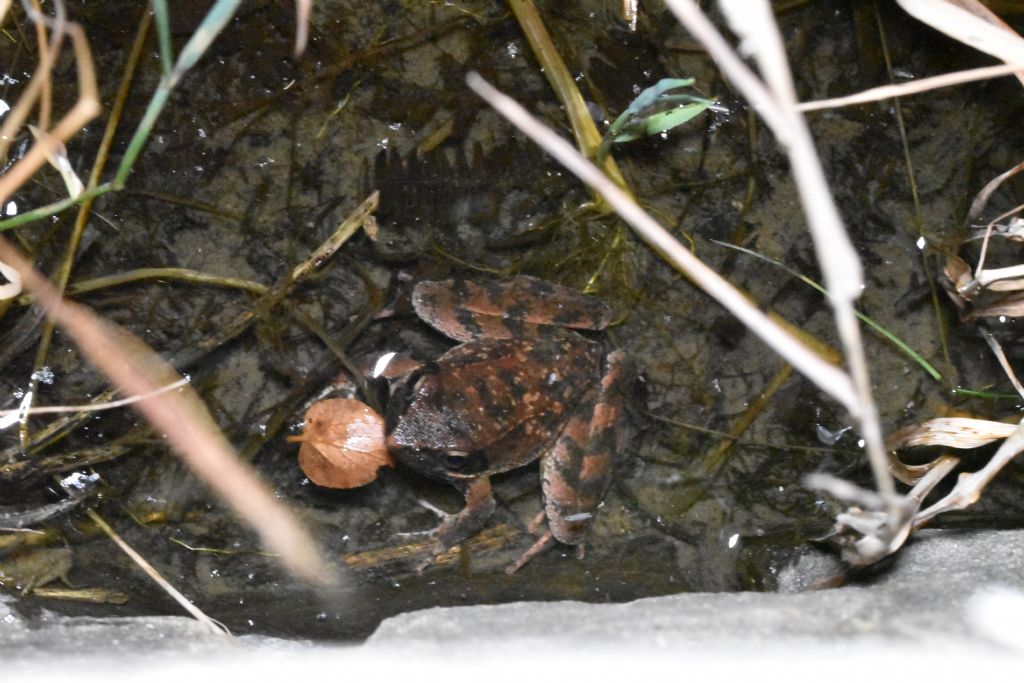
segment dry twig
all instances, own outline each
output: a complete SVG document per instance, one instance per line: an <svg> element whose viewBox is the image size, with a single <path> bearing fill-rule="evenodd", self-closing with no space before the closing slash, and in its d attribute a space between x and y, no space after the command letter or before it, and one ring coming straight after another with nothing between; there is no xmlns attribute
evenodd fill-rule
<svg viewBox="0 0 1024 683"><path fill-rule="evenodd" d="M186 388L183 392L151 397L137 403L136 407L167 440L188 465L255 528L268 548L281 555L282 561L291 572L312 582L323 584L335 583L336 577L322 558L314 542L272 492L236 455L197 396ZM137 338L81 306L61 299L52 286L4 239L0 237L0 258L18 270L26 287L35 294L40 304L73 337L85 356L128 395L148 394L179 378L171 367Z"/></svg>
<svg viewBox="0 0 1024 683"><path fill-rule="evenodd" d="M519 129L588 185L600 193L624 220L635 229L640 238L731 312L786 360L831 396L850 409L857 404L852 384L846 374L810 349L794 335L770 319L737 290L732 284L702 262L565 140L534 118L516 102L494 88L475 72L467 76L468 85Z"/></svg>
<svg viewBox="0 0 1024 683"><path fill-rule="evenodd" d="M846 406L858 421L878 488L884 497L893 499L893 514L897 512L894 483L888 473L881 429L871 391L870 380L853 303L863 289L863 276L859 260L846 233L832 198L805 121L797 112L795 91L779 33L769 3L749 0L740 3L722 0L721 5L733 29L753 53L763 77L763 82L747 67L692 0L667 0L667 4L685 26L705 47L727 77L734 82L768 124L788 154L835 316L856 396L855 400Z"/></svg>
<svg viewBox="0 0 1024 683"><path fill-rule="evenodd" d="M218 635L230 635L226 628L214 621L199 609L169 582L146 560L125 541L102 517L92 510L88 510L87 514L100 529L159 586L198 621L206 626L211 633Z"/></svg>

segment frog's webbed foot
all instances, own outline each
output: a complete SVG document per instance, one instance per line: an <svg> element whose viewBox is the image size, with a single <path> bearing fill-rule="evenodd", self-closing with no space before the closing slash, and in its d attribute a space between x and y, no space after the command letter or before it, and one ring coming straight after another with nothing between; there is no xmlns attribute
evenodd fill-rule
<svg viewBox="0 0 1024 683"><path fill-rule="evenodd" d="M511 575L515 573L536 556L542 553L554 545L557 540L551 532L547 531L526 551L517 560L506 567L505 573ZM576 545L576 556L577 560L583 560L585 556L585 544Z"/></svg>
<svg viewBox="0 0 1024 683"><path fill-rule="evenodd" d="M555 539L551 531L547 531L516 561L506 567L505 572L510 575L517 571L534 557L547 549L554 544Z"/></svg>
<svg viewBox="0 0 1024 683"><path fill-rule="evenodd" d="M422 572L440 555L479 531L493 514L496 506L488 476L482 476L468 481L463 487L466 503L465 507L457 514L447 515L440 525L429 534L436 540L429 550L429 557L416 567L418 572Z"/></svg>

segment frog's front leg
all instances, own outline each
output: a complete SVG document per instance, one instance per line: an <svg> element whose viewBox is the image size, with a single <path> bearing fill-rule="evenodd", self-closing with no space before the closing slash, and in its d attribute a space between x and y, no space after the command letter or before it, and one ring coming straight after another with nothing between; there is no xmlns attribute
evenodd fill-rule
<svg viewBox="0 0 1024 683"><path fill-rule="evenodd" d="M437 555L471 536L482 528L495 511L496 504L488 476L481 476L454 483L465 495L465 507L457 514L449 516L433 532L436 542L432 555Z"/></svg>

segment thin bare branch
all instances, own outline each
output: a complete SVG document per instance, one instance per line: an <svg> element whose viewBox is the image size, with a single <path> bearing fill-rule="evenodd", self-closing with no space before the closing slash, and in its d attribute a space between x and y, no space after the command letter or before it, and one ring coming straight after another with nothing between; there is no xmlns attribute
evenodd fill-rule
<svg viewBox="0 0 1024 683"><path fill-rule="evenodd" d="M292 282L300 281L329 259L359 228L367 224L373 214L379 206L379 191L373 191L361 204L342 221L329 238L325 241L301 263L292 270L291 277Z"/></svg>
<svg viewBox="0 0 1024 683"><path fill-rule="evenodd" d="M1024 397L1024 385L1017 376L1003 350L1001 345L992 333L986 329L979 327L980 332L992 351L1000 365L1018 394Z"/></svg>
<svg viewBox="0 0 1024 683"><path fill-rule="evenodd" d="M955 487L948 495L917 515L914 520L915 526L921 526L936 516L945 512L963 509L977 501L982 491L1001 469L1022 451L1024 451L1024 422L1023 420L1004 442L986 465L978 472L961 474Z"/></svg>
<svg viewBox="0 0 1024 683"><path fill-rule="evenodd" d="M88 510L87 514L100 529L159 586L198 621L206 626L210 632L219 636L230 635L226 628L216 623L189 600L169 582L146 560L125 541L100 515L93 510Z"/></svg>
<svg viewBox="0 0 1024 683"><path fill-rule="evenodd" d="M0 131L0 161L6 160L9 147L14 138L15 133L27 119L29 114L41 98L49 83L51 70L61 47L66 29L63 4L58 2L55 6L56 18L52 23L53 29L50 35L50 40L46 41L46 26L44 21L34 21L37 27L37 36L39 40L39 56L36 68L27 86L21 93L18 99L6 116ZM41 115L39 123L45 127L48 122L44 120L48 115ZM30 19L41 14L32 14Z"/></svg>
<svg viewBox="0 0 1024 683"><path fill-rule="evenodd" d="M881 427L871 392L871 383L853 303L863 290L863 275L860 263L833 201L806 122L796 109L795 91L779 33L769 4L761 0L721 0L721 7L745 46L753 51L768 87L754 75L715 28L693 0L666 0L667 5L685 26L705 47L723 72L755 107L787 151L829 295L857 399L848 408L858 421L879 492L895 501L895 487L888 470Z"/></svg>
<svg viewBox="0 0 1024 683"><path fill-rule="evenodd" d="M944 74L937 76L918 79L904 83L880 86L847 96L799 103L796 108L802 112L836 108L900 97L965 83L1012 75L1024 68L1023 64L1011 64L985 67Z"/></svg>
<svg viewBox="0 0 1024 683"><path fill-rule="evenodd" d="M150 397L180 388L189 383L188 378L182 378L146 395L134 396L117 400L84 405L38 406L26 410L16 409L0 409L0 428L5 427L3 419L13 416L68 413L87 412L95 412L127 406Z"/></svg>
<svg viewBox="0 0 1024 683"><path fill-rule="evenodd" d="M898 4L910 15L958 41L1010 64L1024 64L1024 40L997 16L976 0L958 0L951 2L944 0L897 0ZM1024 85L1024 72L1018 72L1018 77Z"/></svg>
<svg viewBox="0 0 1024 683"><path fill-rule="evenodd" d="M296 12L296 30L295 45L293 51L293 56L297 58L301 56L304 52L308 41L309 26L312 0L295 0Z"/></svg>
<svg viewBox="0 0 1024 683"><path fill-rule="evenodd" d="M1024 288L1024 264L1002 268L984 269L977 272L976 277L971 283L976 286L993 291L1016 291Z"/></svg>
<svg viewBox="0 0 1024 683"><path fill-rule="evenodd" d="M1024 206L1019 205L994 218L987 223L984 233L981 251L979 255L978 262L975 269L975 277L980 280L986 258L990 239L995 229L995 225L999 222L1003 220L1019 213ZM981 192L985 192L991 182Z"/></svg>
<svg viewBox="0 0 1024 683"><path fill-rule="evenodd" d="M923 501L940 481L954 469L960 460L946 454L937 459L906 496L893 498L879 496L875 492L863 489L849 482L821 473L807 475L804 479L806 487L823 491L852 504L843 512L838 514L830 538L839 544L844 561L860 566L873 564L900 549L914 529L919 526L917 513Z"/></svg>
<svg viewBox="0 0 1024 683"><path fill-rule="evenodd" d="M564 139L534 118L516 102L496 89L474 72L467 76L468 85L518 128L584 182L600 193L624 220L634 228L640 238L731 312L786 360L828 394L852 411L859 405L853 386L845 372L825 360L793 335L767 317L730 283L702 262Z"/></svg>
<svg viewBox="0 0 1024 683"><path fill-rule="evenodd" d="M968 220L973 221L977 220L980 216L993 192L997 189L1008 179L1024 170L1024 161L1000 174L987 183L972 202L968 215Z"/></svg>
<svg viewBox="0 0 1024 683"><path fill-rule="evenodd" d="M195 393L186 386L182 391L150 397L134 405L191 468L219 495L255 528L268 548L281 555L281 561L295 575L318 584L333 584L338 578L321 556L317 546L288 509L277 500L273 493L235 453ZM0 238L0 258L19 271L26 288L35 293L40 304L73 337L87 359L108 376L127 395L149 394L179 377L172 368L140 340L121 328L97 316L86 307L61 299L55 290L6 239Z"/></svg>
<svg viewBox="0 0 1024 683"><path fill-rule="evenodd" d="M100 105L97 92L95 72L87 39L84 32L78 24L68 23L66 29L74 48L78 78L79 98L71 109L49 132L49 136L33 145L29 152L0 178L0 204L4 203L16 189L22 186L57 149L58 145L68 140L90 120L100 113Z"/></svg>

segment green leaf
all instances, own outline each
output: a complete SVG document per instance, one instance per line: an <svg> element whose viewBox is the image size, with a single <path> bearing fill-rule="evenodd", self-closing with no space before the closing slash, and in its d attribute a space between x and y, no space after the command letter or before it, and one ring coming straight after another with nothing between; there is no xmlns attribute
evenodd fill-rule
<svg viewBox="0 0 1024 683"><path fill-rule="evenodd" d="M669 78L660 80L654 85L641 92L615 120L608 129L595 154L597 161L602 161L613 143L627 142L667 131L685 123L704 111L713 104L714 101L686 94L671 92L694 84L694 78L675 79Z"/></svg>
<svg viewBox="0 0 1024 683"><path fill-rule="evenodd" d="M635 140L647 136L655 135L669 130L685 123L706 110L713 102L705 100L700 102L694 102L666 111L654 114L642 120L638 126L626 130L614 136L611 140L616 143Z"/></svg>
<svg viewBox="0 0 1024 683"><path fill-rule="evenodd" d="M689 87L695 82L694 78L675 79L668 78L660 80L654 85L647 88L638 95L622 114L622 116L634 115L643 110L654 106L662 95L672 90L684 87Z"/></svg>

